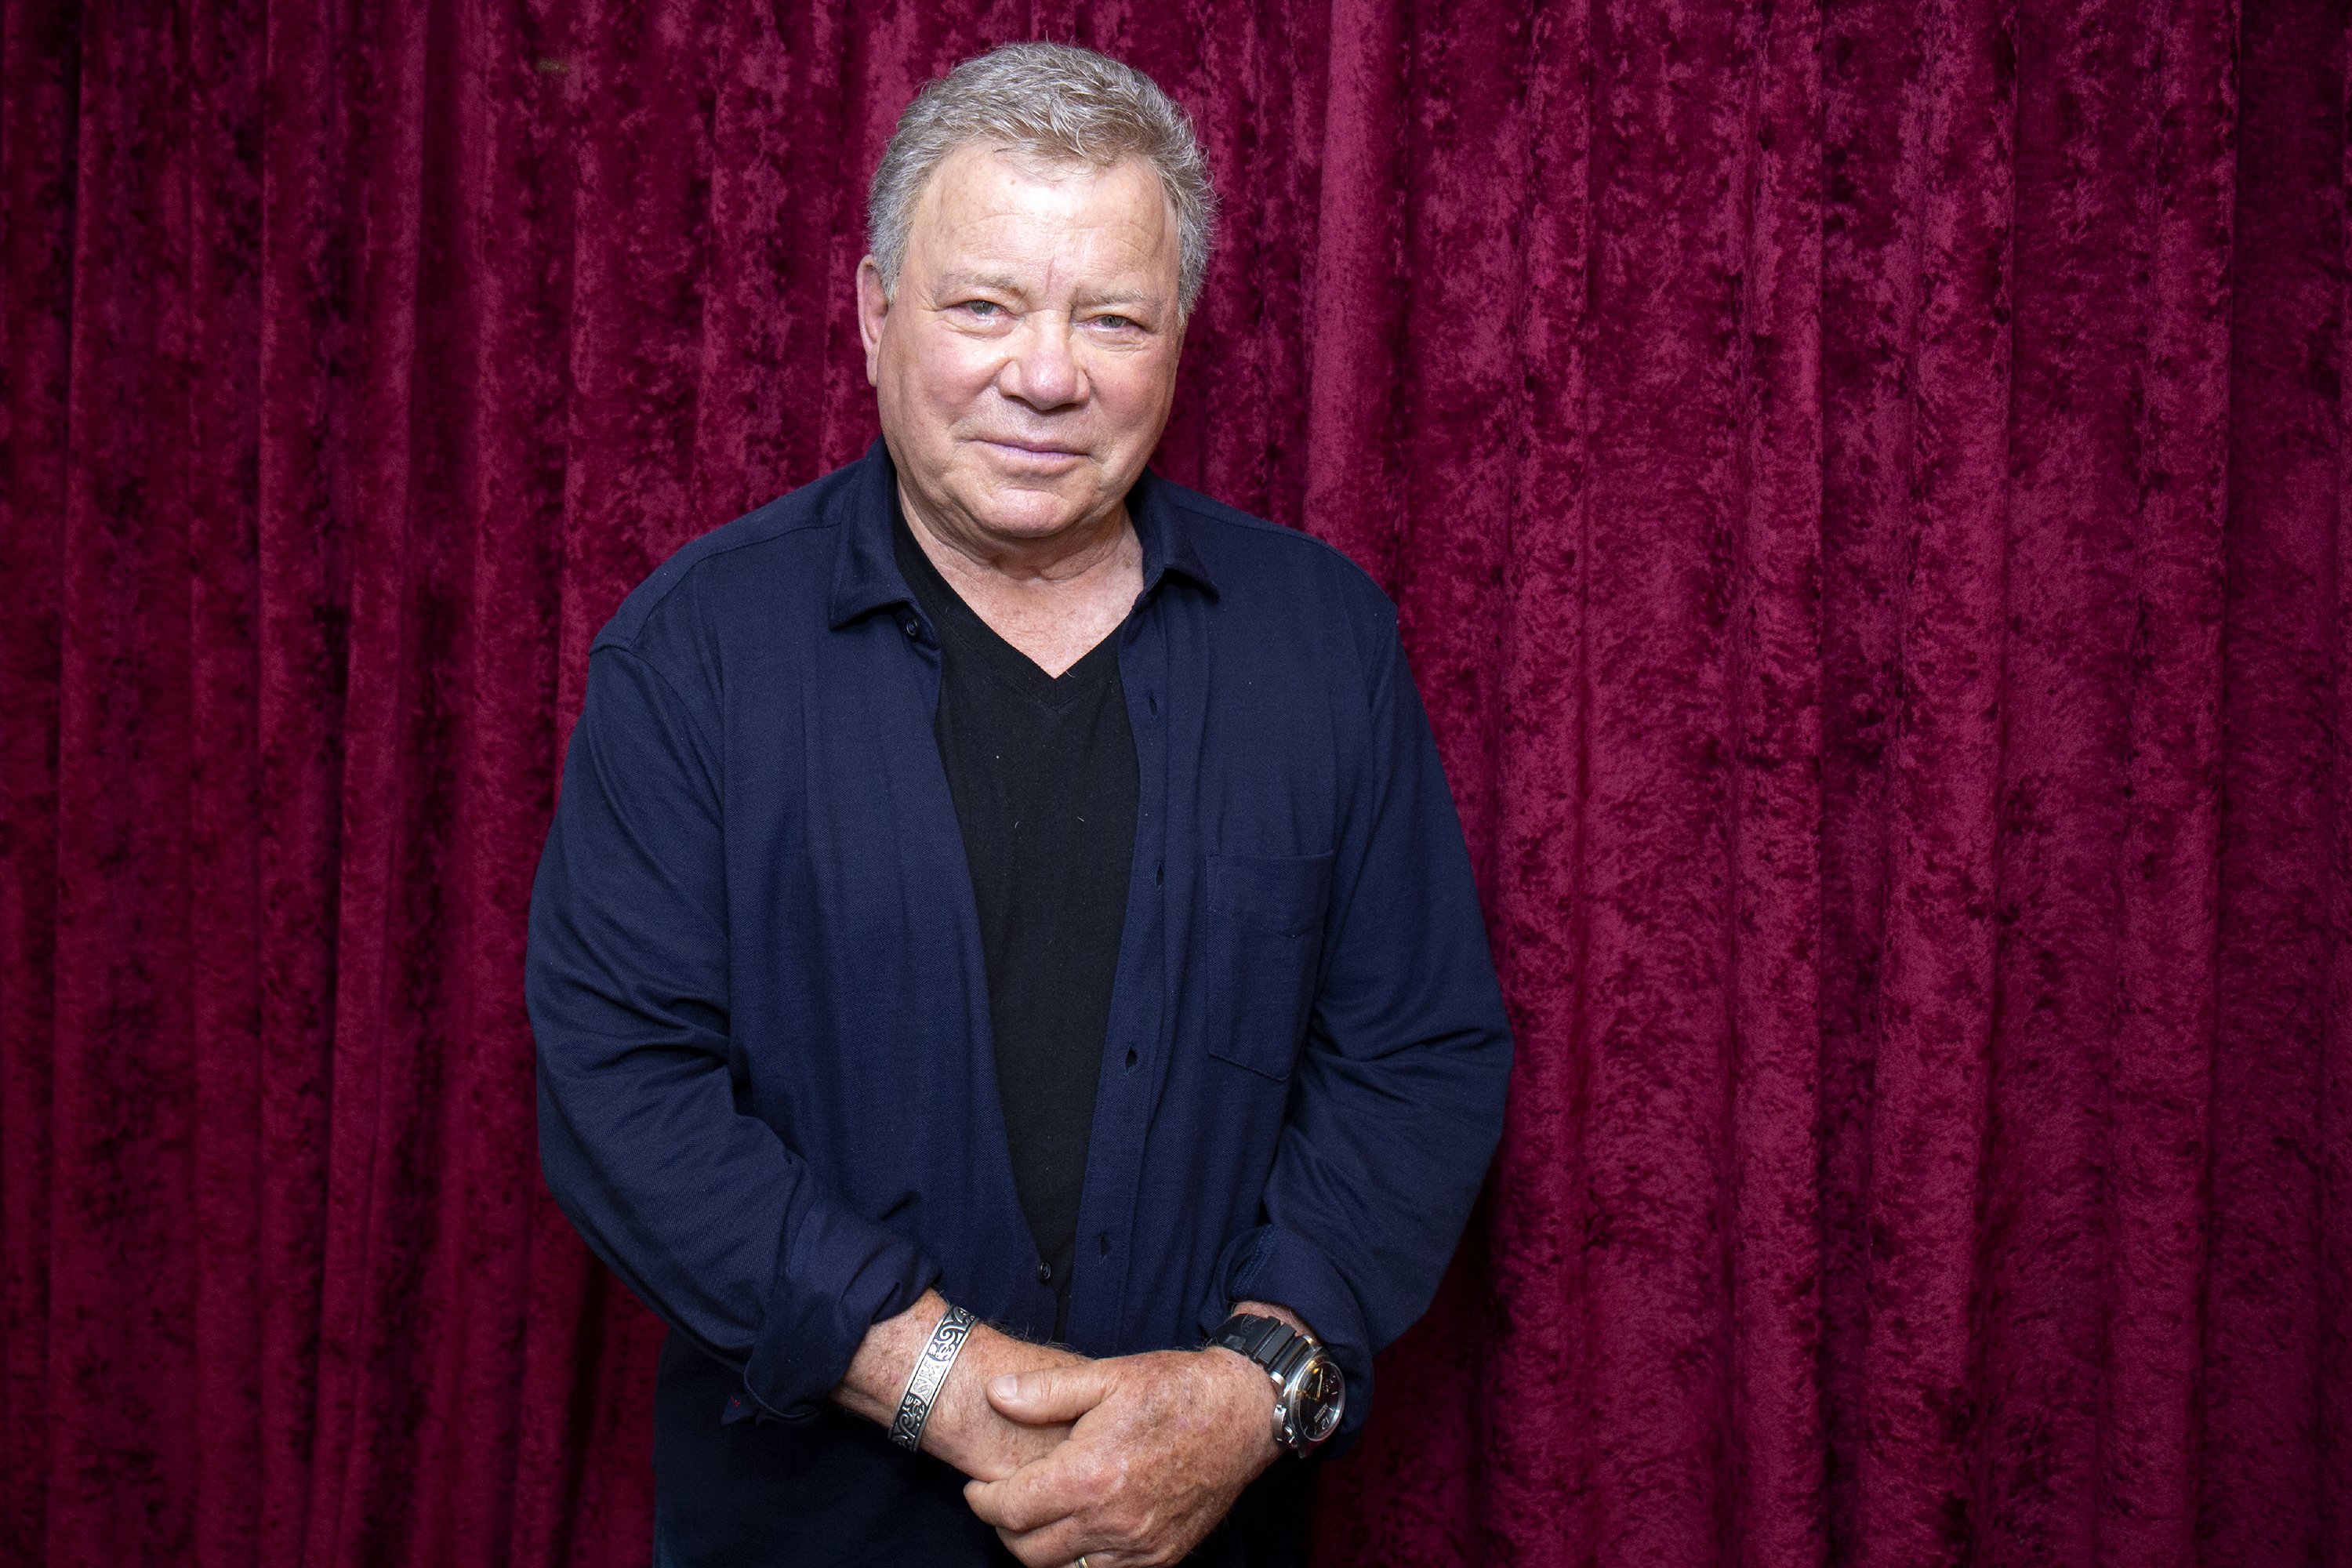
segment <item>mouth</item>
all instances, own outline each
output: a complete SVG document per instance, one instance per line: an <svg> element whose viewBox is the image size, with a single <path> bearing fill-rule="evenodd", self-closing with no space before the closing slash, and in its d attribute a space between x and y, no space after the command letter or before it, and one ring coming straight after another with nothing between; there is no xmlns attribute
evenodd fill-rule
<svg viewBox="0 0 2352 1568"><path fill-rule="evenodd" d="M1057 465L1076 460L1087 455L1083 447L1056 443L1009 438L977 437L978 443L1016 462L1049 465Z"/></svg>

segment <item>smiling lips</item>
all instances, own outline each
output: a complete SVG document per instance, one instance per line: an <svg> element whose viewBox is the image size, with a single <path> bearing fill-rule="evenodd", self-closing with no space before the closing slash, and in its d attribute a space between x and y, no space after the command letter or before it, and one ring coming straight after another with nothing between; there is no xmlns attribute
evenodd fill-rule
<svg viewBox="0 0 2352 1568"><path fill-rule="evenodd" d="M1079 458L1086 455L1084 449L1049 444L982 437L982 442L1004 453L1016 454L1020 457L1045 461Z"/></svg>

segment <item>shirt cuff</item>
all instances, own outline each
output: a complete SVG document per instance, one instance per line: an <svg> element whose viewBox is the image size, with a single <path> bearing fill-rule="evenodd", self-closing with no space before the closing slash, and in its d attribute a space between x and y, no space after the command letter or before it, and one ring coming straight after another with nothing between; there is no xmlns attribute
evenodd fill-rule
<svg viewBox="0 0 2352 1568"><path fill-rule="evenodd" d="M1299 1316L1338 1364L1345 1381L1346 1402L1341 1422L1315 1457L1334 1458L1351 1447L1371 1408L1373 1354L1369 1331L1353 1290L1320 1248L1278 1226L1265 1225L1241 1234L1226 1246L1219 1262L1216 1284L1201 1308L1200 1329L1205 1339L1230 1315L1235 1302L1252 1299L1284 1307Z"/></svg>
<svg viewBox="0 0 2352 1568"><path fill-rule="evenodd" d="M908 1240L860 1216L836 1209L804 1221L793 1251L855 1258L847 1280L819 1289L791 1277L790 1257L780 1258L778 1279L747 1364L742 1387L721 1415L722 1425L752 1418L803 1422L813 1418L822 1402L839 1385L870 1327L909 1309L938 1279L940 1271Z"/></svg>

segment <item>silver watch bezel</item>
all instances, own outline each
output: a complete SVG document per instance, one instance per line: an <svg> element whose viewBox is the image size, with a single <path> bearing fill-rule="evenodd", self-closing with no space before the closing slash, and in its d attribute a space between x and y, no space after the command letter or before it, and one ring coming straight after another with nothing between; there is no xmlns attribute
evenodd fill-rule
<svg viewBox="0 0 2352 1568"><path fill-rule="evenodd" d="M1294 1331L1295 1337L1275 1363L1265 1368L1276 1387L1275 1441L1294 1454L1306 1455L1328 1438L1344 1418L1347 1395L1344 1376L1339 1376L1337 1363L1318 1340ZM1302 1431L1300 1422L1303 1391L1310 1369L1320 1365L1334 1373L1339 1392L1332 1405L1328 1427L1321 1435L1309 1437Z"/></svg>

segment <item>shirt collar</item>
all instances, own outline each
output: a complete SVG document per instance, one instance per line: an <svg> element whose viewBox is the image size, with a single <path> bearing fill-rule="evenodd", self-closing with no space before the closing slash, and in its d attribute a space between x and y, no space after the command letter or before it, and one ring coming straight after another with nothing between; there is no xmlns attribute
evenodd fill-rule
<svg viewBox="0 0 2352 1568"><path fill-rule="evenodd" d="M897 564L892 544L891 522L896 496L896 473L885 444L878 437L856 466L842 500L848 509L829 600L829 625L836 630L879 608L912 602L912 594ZM1164 576L1173 574L1215 598L1218 590L1197 550L1190 514L1171 503L1167 483L1147 468L1129 492L1127 501L1141 548L1144 591L1138 603L1155 593Z"/></svg>

